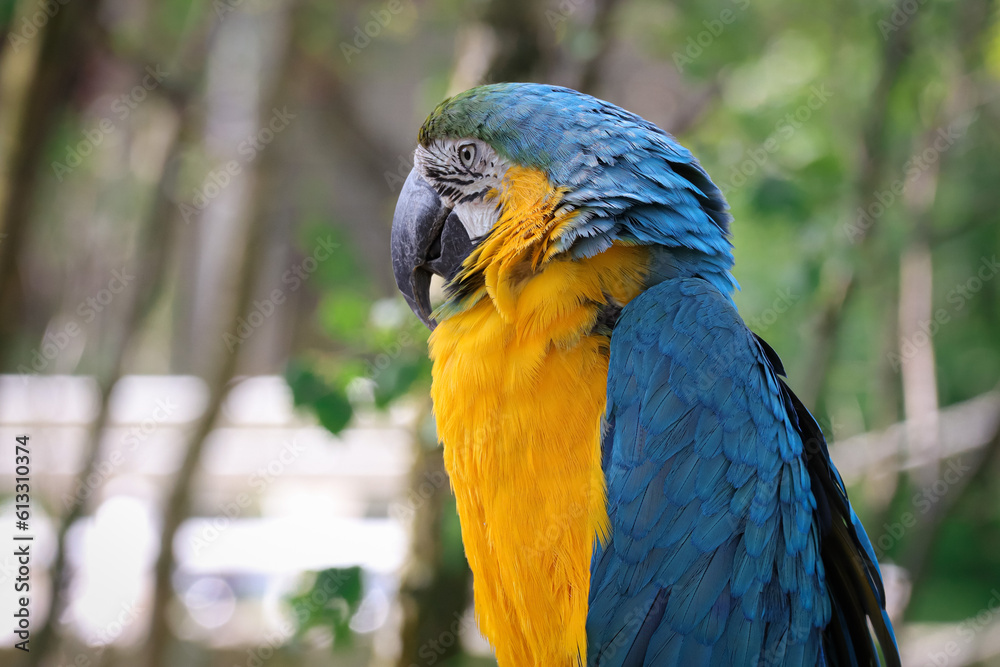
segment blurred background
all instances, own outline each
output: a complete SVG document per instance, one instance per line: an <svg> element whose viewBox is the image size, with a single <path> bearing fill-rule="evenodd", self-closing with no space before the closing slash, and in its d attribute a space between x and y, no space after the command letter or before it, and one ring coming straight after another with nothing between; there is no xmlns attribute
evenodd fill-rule
<svg viewBox="0 0 1000 667"><path fill-rule="evenodd" d="M1000 11L995 0L910 0L811 4L782 0L476 0L212 0L1 0L0 10L0 524L0 664L43 666L466 666L494 664L470 613L470 583L453 504L429 413L426 333L394 292L388 251L391 216L422 120L442 98L482 82L531 80L571 86L622 105L673 133L698 156L733 205L739 307L748 324L781 354L793 386L823 425L836 460L883 565L906 665L1000 664L1000 123ZM31 652L14 651L14 438L27 433L31 450Z"/></svg>

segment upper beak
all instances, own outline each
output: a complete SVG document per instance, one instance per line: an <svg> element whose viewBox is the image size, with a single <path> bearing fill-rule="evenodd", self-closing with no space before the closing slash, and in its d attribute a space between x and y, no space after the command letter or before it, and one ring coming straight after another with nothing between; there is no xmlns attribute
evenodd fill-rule
<svg viewBox="0 0 1000 667"><path fill-rule="evenodd" d="M391 237L392 262L396 283L412 310L425 325L432 329L436 326L430 301L431 274L438 274L448 282L458 273L465 258L472 250L472 243L457 214L444 205L437 193L414 169L409 174L402 188L394 214Z"/></svg>

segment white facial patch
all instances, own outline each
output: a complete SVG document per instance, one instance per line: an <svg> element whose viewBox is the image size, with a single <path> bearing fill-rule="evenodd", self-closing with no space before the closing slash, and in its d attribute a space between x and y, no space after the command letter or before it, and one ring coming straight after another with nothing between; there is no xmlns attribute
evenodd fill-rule
<svg viewBox="0 0 1000 667"><path fill-rule="evenodd" d="M496 198L488 196L490 192L499 190L502 180L510 165L488 144L476 138L449 138L435 140L427 146L417 146L414 162L422 177L432 185L446 204L458 215L470 238L475 241L487 235L500 217L500 203Z"/></svg>
<svg viewBox="0 0 1000 667"><path fill-rule="evenodd" d="M486 235L492 228L499 218L500 210L497 199L492 199L487 201L467 202L456 205L453 209L458 215L470 238L474 241Z"/></svg>

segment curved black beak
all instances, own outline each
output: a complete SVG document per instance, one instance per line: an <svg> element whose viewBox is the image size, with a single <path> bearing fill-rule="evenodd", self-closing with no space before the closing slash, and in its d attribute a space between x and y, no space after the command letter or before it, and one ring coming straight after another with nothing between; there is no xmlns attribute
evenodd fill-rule
<svg viewBox="0 0 1000 667"><path fill-rule="evenodd" d="M391 248L393 267L396 283L411 309L426 326L432 329L437 325L431 315L430 288L432 274L437 274L449 281L457 274L465 258L472 251L472 243L457 214L445 206L436 192L414 169L409 174L402 188L394 214L391 236Z"/></svg>

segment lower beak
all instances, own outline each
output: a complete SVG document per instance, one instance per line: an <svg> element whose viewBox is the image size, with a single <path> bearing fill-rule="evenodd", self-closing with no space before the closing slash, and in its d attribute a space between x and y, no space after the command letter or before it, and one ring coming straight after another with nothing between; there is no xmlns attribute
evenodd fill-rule
<svg viewBox="0 0 1000 667"><path fill-rule="evenodd" d="M411 309L428 328L432 329L436 326L430 301L431 274L438 274L448 282L458 273L465 258L472 250L472 243L457 214L444 205L436 191L413 169L408 175L397 202L392 225L391 244L393 268L397 285Z"/></svg>

